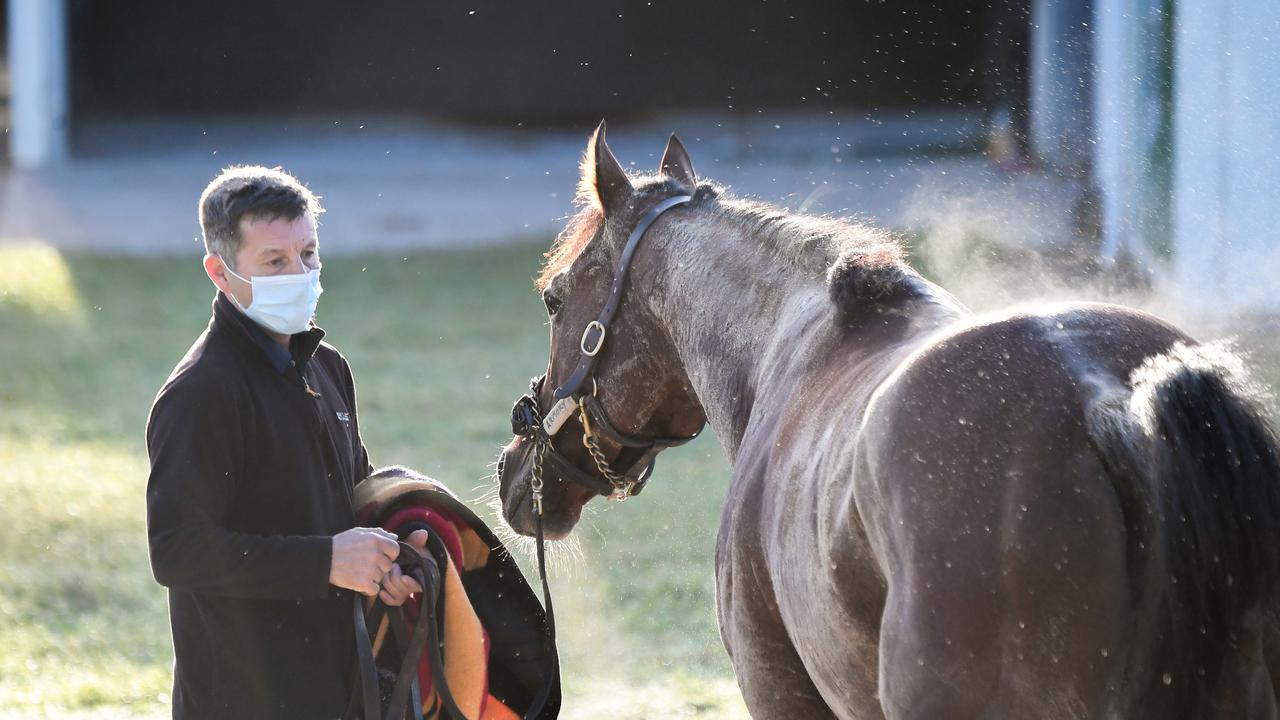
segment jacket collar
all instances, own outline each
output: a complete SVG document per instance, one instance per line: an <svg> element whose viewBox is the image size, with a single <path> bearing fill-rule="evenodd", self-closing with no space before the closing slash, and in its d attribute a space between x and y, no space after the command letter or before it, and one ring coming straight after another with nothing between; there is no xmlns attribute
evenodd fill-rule
<svg viewBox="0 0 1280 720"><path fill-rule="evenodd" d="M291 336L289 350L285 350L256 323L245 315L223 292L218 291L213 303L213 316L210 323L210 329L223 331L238 340L241 347L269 362L276 371L282 373L293 363L301 374L325 335L325 331L312 323L308 329Z"/></svg>

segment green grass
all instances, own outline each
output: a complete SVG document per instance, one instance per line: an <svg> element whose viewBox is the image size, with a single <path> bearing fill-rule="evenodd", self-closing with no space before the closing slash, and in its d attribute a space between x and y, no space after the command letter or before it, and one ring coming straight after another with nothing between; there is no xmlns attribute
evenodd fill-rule
<svg viewBox="0 0 1280 720"><path fill-rule="evenodd" d="M195 259L143 259L61 254L46 247L0 247L0 614L0 718L167 716L171 659L164 591L151 580L146 557L143 494L148 471L142 431L153 394L207 320L212 290ZM463 498L480 498L498 448L507 440L509 403L545 365L547 329L530 281L541 247L524 245L480 250L334 258L326 266L319 320L355 367L363 434L376 464L408 464L448 482ZM564 666L565 718L746 717L717 634L713 603L712 562L714 538L729 472L719 448L709 436L664 454L655 479L642 497L622 504L594 502L579 529L580 559L560 567L553 581ZM1240 339L1267 381L1280 388L1280 340L1273 332L1245 331ZM496 523L490 510L477 501L482 516Z"/></svg>
<svg viewBox="0 0 1280 720"><path fill-rule="evenodd" d="M196 259L141 259L58 253L46 247L0 247L0 539L0 717L115 717L167 715L171 657L164 590L152 582L146 559L144 497L147 468L143 431L150 402L165 377L207 321L212 291ZM546 363L546 327L530 282L541 248L522 245L481 250L333 258L326 266L318 320L351 361L358 380L362 432L376 464L404 463L444 480L464 498L480 500L499 446L509 438L509 405ZM664 455L656 478L641 499L621 504L596 502L579 529L580 558L558 567L553 581L564 666L565 717L745 717L713 618L712 546L729 471L716 441L709 437ZM492 523L494 514L479 501L474 506Z"/></svg>

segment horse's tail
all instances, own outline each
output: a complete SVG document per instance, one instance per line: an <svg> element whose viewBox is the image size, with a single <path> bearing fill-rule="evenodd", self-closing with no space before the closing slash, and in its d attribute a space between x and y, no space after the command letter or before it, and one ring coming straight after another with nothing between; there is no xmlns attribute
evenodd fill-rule
<svg viewBox="0 0 1280 720"><path fill-rule="evenodd" d="M1092 417L1095 442L1115 479L1125 512L1137 623L1124 683L1146 699L1144 710L1165 717L1205 717L1216 715L1211 699L1237 653L1257 652L1257 624L1272 617L1280 588L1280 443L1262 408L1260 388L1249 381L1238 358L1220 345L1189 346L1178 344L1165 354L1149 358L1132 376L1132 393L1120 400L1102 404Z"/></svg>

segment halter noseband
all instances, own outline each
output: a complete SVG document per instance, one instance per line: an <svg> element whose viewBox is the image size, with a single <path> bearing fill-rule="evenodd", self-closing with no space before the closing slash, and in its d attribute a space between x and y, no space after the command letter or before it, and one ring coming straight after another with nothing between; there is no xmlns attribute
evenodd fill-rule
<svg viewBox="0 0 1280 720"><path fill-rule="evenodd" d="M597 388L593 371L600 351L604 345L610 324L620 305L630 264L640 242L648 228L667 210L689 203L693 198L688 195L678 195L663 200L647 210L629 236L616 268L609 296L599 316L584 329L579 348L582 357L570 378L552 393L556 401L544 417L538 399L546 379L545 374L532 380L529 393L518 399L512 409L512 426L514 434L536 442L532 487L535 515L542 516L542 464L546 462L556 469L560 477L598 494L620 499L639 494L651 476L657 455L663 450L686 443L697 436L657 438L646 440L619 432L613 425L597 397ZM601 476L583 472L554 448L553 438L576 410L583 426L583 441L592 457ZM598 445L597 434L601 434L621 447L642 449L640 456L622 474L614 471ZM590 393L583 389L590 378Z"/></svg>

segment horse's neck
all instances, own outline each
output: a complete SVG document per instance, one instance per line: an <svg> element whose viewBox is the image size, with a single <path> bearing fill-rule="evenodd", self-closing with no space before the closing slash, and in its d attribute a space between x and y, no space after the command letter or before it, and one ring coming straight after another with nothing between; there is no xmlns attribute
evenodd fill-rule
<svg viewBox="0 0 1280 720"><path fill-rule="evenodd" d="M854 359L848 353L877 353L879 340L870 329L865 343L837 322L824 279L778 262L768 251L740 241L715 253L704 243L696 247L684 241L668 244L653 278L657 291L649 294L653 311L669 333L687 377L730 461L735 460L763 383L769 383L768 391L790 393L776 383L804 381L806 369L821 365L833 351L843 363ZM903 311L911 328L896 340L908 344L966 312L944 291L937 287L938 299L916 303Z"/></svg>

